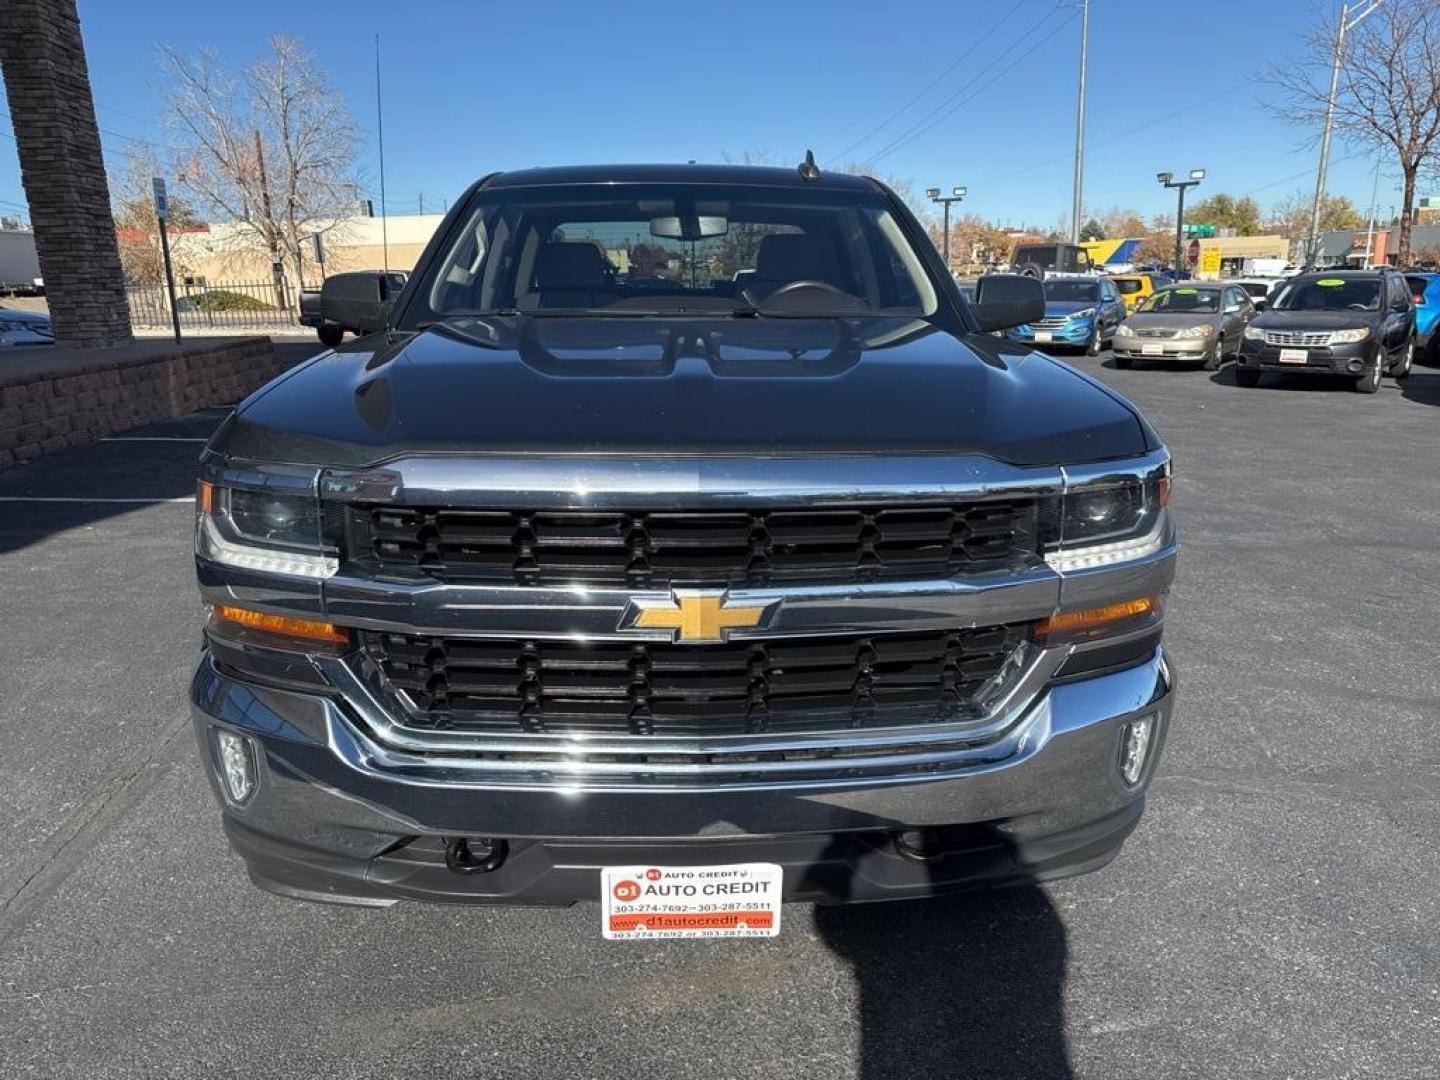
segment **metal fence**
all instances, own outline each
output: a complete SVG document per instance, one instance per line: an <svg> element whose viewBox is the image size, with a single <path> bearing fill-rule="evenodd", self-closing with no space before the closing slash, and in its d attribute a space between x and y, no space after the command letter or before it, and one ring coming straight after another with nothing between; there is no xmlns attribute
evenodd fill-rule
<svg viewBox="0 0 1440 1080"><path fill-rule="evenodd" d="M294 326L297 322L295 306L298 302L298 291L293 288L281 292L272 280L260 282L176 284L176 306L182 328L248 328L271 329ZM140 327L168 327L172 324L169 301L165 286L139 286L126 289L133 326Z"/></svg>

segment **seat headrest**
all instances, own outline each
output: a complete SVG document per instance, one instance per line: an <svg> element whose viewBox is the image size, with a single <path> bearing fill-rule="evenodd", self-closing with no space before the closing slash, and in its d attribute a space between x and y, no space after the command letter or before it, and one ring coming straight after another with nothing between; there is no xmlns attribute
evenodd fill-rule
<svg viewBox="0 0 1440 1080"><path fill-rule="evenodd" d="M535 270L535 286L540 290L596 290L605 288L608 284L605 258L594 244L583 241L549 242L541 247L537 255Z"/></svg>
<svg viewBox="0 0 1440 1080"><path fill-rule="evenodd" d="M759 246L756 263L756 276L767 280L788 281L815 279L824 280L827 276L826 261L820 245L814 238L801 234L772 234L764 237Z"/></svg>

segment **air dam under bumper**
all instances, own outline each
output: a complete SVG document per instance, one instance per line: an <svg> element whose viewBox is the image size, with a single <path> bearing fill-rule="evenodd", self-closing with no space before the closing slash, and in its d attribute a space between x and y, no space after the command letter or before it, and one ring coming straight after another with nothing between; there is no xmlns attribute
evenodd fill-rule
<svg viewBox="0 0 1440 1080"><path fill-rule="evenodd" d="M1174 678L1162 649L1124 671L1050 685L1024 715L1022 747L1012 757L926 777L867 778L852 785L660 790L592 790L543 787L495 789L412 781L355 767L341 752L355 732L332 698L247 684L221 672L206 655L192 683L193 719L208 774L222 805L227 833L258 886L301 899L380 906L406 899L466 903L565 903L598 898L600 866L651 862L662 865L768 861L784 865L786 899L844 902L923 896L989 884L1050 879L1097 869L1113 858L1142 813L1144 792L1162 748L1173 700ZM241 806L227 802L216 769L215 732L223 728L249 736L256 760L257 788ZM457 874L444 865L445 837L493 837L508 841L509 857L492 873ZM1120 777L1121 737L1127 720L1155 716L1147 762L1135 787ZM893 843L900 832L924 828L938 845L921 860Z"/></svg>

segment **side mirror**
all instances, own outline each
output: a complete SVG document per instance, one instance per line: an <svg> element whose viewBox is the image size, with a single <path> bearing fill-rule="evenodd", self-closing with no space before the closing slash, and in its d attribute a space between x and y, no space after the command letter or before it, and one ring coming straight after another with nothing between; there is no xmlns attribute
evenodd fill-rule
<svg viewBox="0 0 1440 1080"><path fill-rule="evenodd" d="M320 313L325 320L362 334L376 332L386 328L394 291L392 283L385 273L378 271L356 271L330 275L321 285Z"/></svg>
<svg viewBox="0 0 1440 1080"><path fill-rule="evenodd" d="M1038 279L1017 275L985 275L978 279L976 287L976 301L971 307L981 331L1001 330L1037 321L1045 316L1045 302L1043 285Z"/></svg>

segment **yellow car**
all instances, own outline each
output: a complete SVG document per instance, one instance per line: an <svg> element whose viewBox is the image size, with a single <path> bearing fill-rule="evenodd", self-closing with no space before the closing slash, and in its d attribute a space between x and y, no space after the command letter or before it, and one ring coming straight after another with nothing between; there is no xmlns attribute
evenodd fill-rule
<svg viewBox="0 0 1440 1080"><path fill-rule="evenodd" d="M1139 305L1161 287L1170 282L1149 273L1139 273L1137 274L1113 275L1112 279L1123 300L1128 313L1133 313Z"/></svg>

